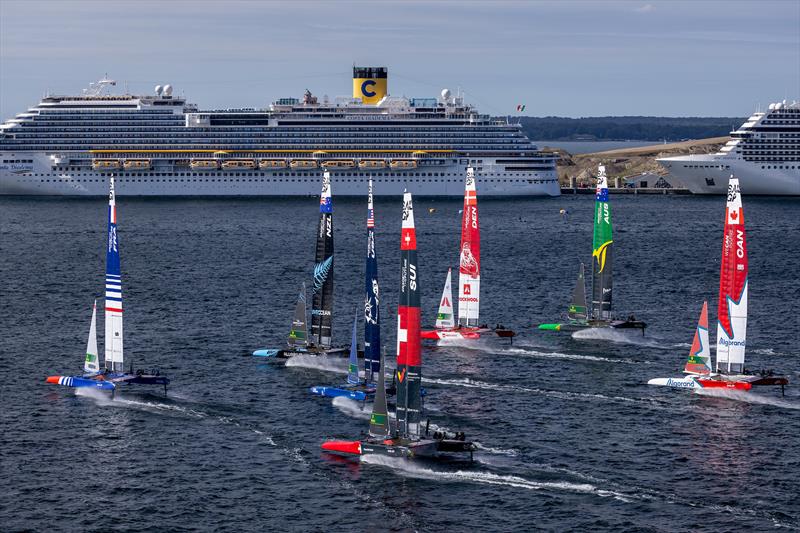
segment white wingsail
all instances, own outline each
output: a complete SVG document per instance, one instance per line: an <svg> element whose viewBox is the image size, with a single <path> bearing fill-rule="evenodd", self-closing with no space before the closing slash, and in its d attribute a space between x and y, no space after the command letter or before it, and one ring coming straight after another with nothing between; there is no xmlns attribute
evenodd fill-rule
<svg viewBox="0 0 800 533"><path fill-rule="evenodd" d="M452 269L448 269L447 276L442 295L435 325L436 328L441 329L454 327L454 321L452 300L451 273Z"/></svg>
<svg viewBox="0 0 800 533"><path fill-rule="evenodd" d="M743 372L745 355L748 300L748 260L743 209L738 179L731 176L728 189L720 275L716 360L716 368L718 372L734 374Z"/></svg>
<svg viewBox="0 0 800 533"><path fill-rule="evenodd" d="M461 326L477 326L479 322L480 266L480 237L474 168L469 167L466 174L462 222L462 230L460 252L458 321Z"/></svg>
<svg viewBox="0 0 800 533"><path fill-rule="evenodd" d="M117 224L114 183L114 178L112 175L109 180L110 186L108 220L108 238L107 247L105 295L105 363L106 369L115 372L122 372L124 368L123 347L123 319L120 259L117 231Z"/></svg>
<svg viewBox="0 0 800 533"><path fill-rule="evenodd" d="M95 373L99 372L98 350L96 328L96 300L94 301L90 329L87 345L84 369L85 373Z"/></svg>

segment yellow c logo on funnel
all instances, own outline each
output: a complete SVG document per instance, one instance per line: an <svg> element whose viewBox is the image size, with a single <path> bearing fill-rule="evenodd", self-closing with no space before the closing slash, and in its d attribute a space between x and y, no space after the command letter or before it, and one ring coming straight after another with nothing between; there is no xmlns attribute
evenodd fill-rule
<svg viewBox="0 0 800 533"><path fill-rule="evenodd" d="M598 273L601 273L604 269L606 258L607 250L610 245L614 242L610 240L604 243L598 248L594 250L592 256L598 259L599 268Z"/></svg>

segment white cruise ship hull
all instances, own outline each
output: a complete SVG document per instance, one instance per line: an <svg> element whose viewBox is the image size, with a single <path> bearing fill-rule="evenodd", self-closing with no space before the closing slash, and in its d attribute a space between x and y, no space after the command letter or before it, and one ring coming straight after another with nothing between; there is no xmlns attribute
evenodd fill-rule
<svg viewBox="0 0 800 533"><path fill-rule="evenodd" d="M133 171L115 170L116 195L124 196L317 196L322 169L295 171L285 168L276 170L196 171ZM406 188L420 196L463 196L463 183L464 167L458 163L433 169L421 168L410 170L373 170L355 169L330 171L338 196L361 196L365 194L367 180L371 177L375 184L375 194L379 196L400 196ZM28 153L24 156L34 162L30 164L0 165L0 195L87 196L106 196L108 188L108 177L112 172L87 169L78 172L52 171L50 155ZM555 171L530 171L508 172L503 165L496 165L487 159L478 173L478 193L484 196L559 196L560 189ZM19 158L21 154L0 154L1 158Z"/></svg>
<svg viewBox="0 0 800 533"><path fill-rule="evenodd" d="M683 186L695 194L726 194L728 179L732 174L738 178L741 192L747 195L800 195L800 162L783 161L779 164L773 163L759 163L711 154L713 155L695 155L665 158L656 160L670 172L671 180L676 186Z"/></svg>

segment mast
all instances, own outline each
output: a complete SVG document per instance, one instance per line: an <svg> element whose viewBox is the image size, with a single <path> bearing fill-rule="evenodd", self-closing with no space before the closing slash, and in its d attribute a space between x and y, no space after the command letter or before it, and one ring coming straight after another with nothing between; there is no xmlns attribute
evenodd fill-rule
<svg viewBox="0 0 800 533"><path fill-rule="evenodd" d="M118 246L114 180L113 174L109 179L108 239L107 240L106 269L105 296L105 369L112 372L120 372L124 371L123 348L123 336L122 299L120 257Z"/></svg>
<svg viewBox="0 0 800 533"><path fill-rule="evenodd" d="M358 364L357 337L358 313L355 314L353 325L351 339L351 344L349 356L348 371L347 382L350 384L355 385L359 384Z"/></svg>
<svg viewBox="0 0 800 533"><path fill-rule="evenodd" d="M454 327L452 299L451 276L451 269L449 268L442 294L436 320L435 327L439 329L452 328Z"/></svg>
<svg viewBox="0 0 800 533"><path fill-rule="evenodd" d="M416 238L411 193L405 191L404 195L402 228L401 235L401 287L398 310L397 353L397 391L396 412L399 436L407 438L416 438L419 434L419 425L421 414L421 398L420 393L421 373L420 300Z"/></svg>
<svg viewBox="0 0 800 533"><path fill-rule="evenodd" d="M572 298L568 311L568 317L573 320L580 321L585 321L587 318L587 311L585 285L585 279L584 275L585 267L581 261L578 277L573 291Z"/></svg>
<svg viewBox="0 0 800 533"><path fill-rule="evenodd" d="M716 371L724 373L741 373L744 369L748 298L748 262L744 218L738 179L731 176L728 187L720 276L718 311L717 346Z"/></svg>
<svg viewBox="0 0 800 533"><path fill-rule="evenodd" d="M385 375L384 367L385 357L382 352L379 358L379 367L376 380L376 392L373 405L373 409L370 420L369 435L373 437L380 438L390 437L391 433L388 416L388 408L386 396Z"/></svg>
<svg viewBox="0 0 800 533"><path fill-rule="evenodd" d="M307 335L306 312L306 286L303 282L301 291L298 295L291 327L287 342L288 346L306 346L308 342Z"/></svg>
<svg viewBox="0 0 800 533"><path fill-rule="evenodd" d="M460 252L458 323L462 326L478 326L479 316L480 270L480 239L478 213L474 169L470 166L466 172Z"/></svg>
<svg viewBox="0 0 800 533"><path fill-rule="evenodd" d="M612 284L612 225L606 174L604 165L600 165L597 180L593 242L592 301L592 319L597 320L611 320Z"/></svg>
<svg viewBox="0 0 800 533"><path fill-rule="evenodd" d="M333 255L334 251L333 242L332 209L331 186L329 172L325 171L323 175L320 199L320 213L315 256L314 279L312 306L311 337L312 342L321 348L329 348L331 344L331 335L333 300Z"/></svg>
<svg viewBox="0 0 800 533"><path fill-rule="evenodd" d="M365 303L364 310L365 326L364 333L365 337L364 349L365 378L368 383L373 381L372 374L379 371L380 359L380 295L378 281L378 269L375 246L373 191L373 183L371 178L368 183L367 247L365 277Z"/></svg>
<svg viewBox="0 0 800 533"><path fill-rule="evenodd" d="M97 344L96 325L96 299L93 304L93 308L89 335L87 343L86 356L84 366L84 371L87 373L95 373L99 372L98 348Z"/></svg>

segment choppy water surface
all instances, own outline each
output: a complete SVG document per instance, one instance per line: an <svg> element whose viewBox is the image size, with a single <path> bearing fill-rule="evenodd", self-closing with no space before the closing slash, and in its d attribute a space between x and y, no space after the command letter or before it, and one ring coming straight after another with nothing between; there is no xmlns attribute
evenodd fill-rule
<svg viewBox="0 0 800 533"><path fill-rule="evenodd" d="M318 446L327 437L356 437L368 426L360 404L311 398L306 387L343 380L344 363L298 362L287 369L247 356L254 347L280 344L288 329L295 293L312 268L316 199L165 200L119 199L119 220L125 302L126 355L142 368L157 366L174 378L168 399L142 389L124 390L116 401L44 384L46 375L80 371L93 298L103 296L105 200L0 199L2 445L1 522L4 530L344 530L708 530L800 528L800 366L796 304L800 295L796 270L800 238L797 200L746 198L751 271L748 367L780 367L793 380L784 399L771 390L752 396L702 395L646 386L647 378L679 374L704 297L710 299L713 322L724 206L722 198L615 196L615 307L620 314L634 313L651 324L646 337L574 338L537 332L532 325L556 319L565 308L580 260L590 261L592 196L546 200L482 201L484 317L521 332L513 347L491 340L424 351L428 412L433 426L462 430L481 444L475 466L395 462L369 457L359 464L322 455ZM416 206L424 316L432 322L447 267L456 266L460 201L418 199ZM362 300L365 207L360 200L336 201L336 337L346 343L350 317ZM396 308L400 200L380 200L376 206L380 271L385 302ZM394 316L390 314L382 333L392 353Z"/></svg>

